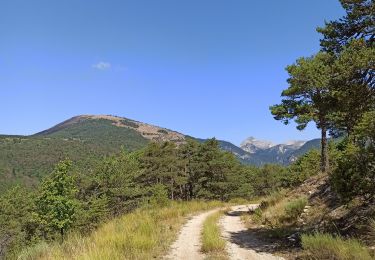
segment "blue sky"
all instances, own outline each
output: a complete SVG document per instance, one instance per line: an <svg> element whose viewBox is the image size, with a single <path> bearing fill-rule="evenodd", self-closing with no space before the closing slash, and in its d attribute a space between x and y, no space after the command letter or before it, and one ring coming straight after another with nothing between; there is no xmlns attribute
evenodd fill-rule
<svg viewBox="0 0 375 260"><path fill-rule="evenodd" d="M68 0L61 1L44 0L0 0L0 134L33 134L78 114L114 114L162 126L194 136L204 138L213 136L238 144L248 136L280 142L292 139L311 139L320 135L313 125L301 133L295 129L293 125L287 126L273 119L268 110L268 106L279 102L282 89L287 88L285 66L294 62L299 56L309 56L319 49L319 34L314 30L317 26L344 15L338 0L271 0L267 1L241 0Z"/></svg>

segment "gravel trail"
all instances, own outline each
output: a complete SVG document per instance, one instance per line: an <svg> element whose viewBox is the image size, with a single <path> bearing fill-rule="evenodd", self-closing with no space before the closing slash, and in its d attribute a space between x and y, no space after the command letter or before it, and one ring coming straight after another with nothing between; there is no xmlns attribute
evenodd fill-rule
<svg viewBox="0 0 375 260"><path fill-rule="evenodd" d="M200 251L201 247L201 242L200 240L201 236L201 232L204 220L210 215L220 210L221 209L215 209L200 214L195 216L188 221L182 228L177 240L173 244L171 247L171 250L166 259L175 260L199 260L204 259L204 254Z"/></svg>
<svg viewBox="0 0 375 260"><path fill-rule="evenodd" d="M227 241L227 249L229 256L231 260L243 260L247 259L256 260L280 260L285 258L272 255L272 254L261 252L265 245L254 236L245 226L242 222L240 217L241 213L254 209L259 206L256 204L251 204L249 205L244 205L236 206L232 207L230 211L220 220L220 225L222 229L222 235Z"/></svg>
<svg viewBox="0 0 375 260"><path fill-rule="evenodd" d="M246 212L257 207L257 204L252 204L248 205L233 206L230 211L225 214L220 220L219 224L222 231L222 236L227 242L227 249L230 260L282 260L284 258L267 253L264 252L267 245L257 239L245 226L242 222L240 217L241 213ZM208 216L220 210L220 207L197 215L188 220L182 228L177 239L173 244L169 253L165 258L169 260L204 260L205 256L201 251L201 234L203 223Z"/></svg>

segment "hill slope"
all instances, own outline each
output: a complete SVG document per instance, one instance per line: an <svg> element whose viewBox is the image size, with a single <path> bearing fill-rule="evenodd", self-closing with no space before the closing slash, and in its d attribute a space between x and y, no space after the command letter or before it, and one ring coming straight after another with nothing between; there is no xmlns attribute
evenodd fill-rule
<svg viewBox="0 0 375 260"><path fill-rule="evenodd" d="M202 142L206 139L196 139L168 129L121 117L106 115L80 115L65 121L51 128L30 136L22 136L0 135L0 187L0 191L16 183L23 183L29 185L37 183L39 179L49 173L58 161L68 158L72 160L79 170L83 170L90 167L100 158L118 152L122 149L133 151L144 147L151 141L172 141L178 144L184 143L186 138L192 138ZM280 154L279 150L276 145L265 149L259 149L255 152L251 153L226 141L218 140L222 149L233 153L244 164L262 165L268 163L277 163L286 165L312 147L316 146L315 142L308 142L299 149Z"/></svg>
<svg viewBox="0 0 375 260"><path fill-rule="evenodd" d="M142 143L142 139L157 141L163 141L184 142L185 137L180 133L156 126L121 117L106 115L80 115L82 116L77 116L63 122L51 128L35 134L34 136L44 136L68 138L89 139L94 140L104 135L107 138L117 140L121 137L127 137L127 141L131 141L135 144Z"/></svg>
<svg viewBox="0 0 375 260"><path fill-rule="evenodd" d="M178 143L184 141L184 136L176 132L166 129L150 125L124 118L109 116L76 116L51 128L31 136L16 136L6 135L0 136L0 191L5 189L9 186L18 183L33 185L42 177L50 172L55 164L60 160L68 158L72 160L78 169L85 169L94 164L100 158L118 152L122 149L133 151L145 147L150 140L159 141L173 141Z"/></svg>

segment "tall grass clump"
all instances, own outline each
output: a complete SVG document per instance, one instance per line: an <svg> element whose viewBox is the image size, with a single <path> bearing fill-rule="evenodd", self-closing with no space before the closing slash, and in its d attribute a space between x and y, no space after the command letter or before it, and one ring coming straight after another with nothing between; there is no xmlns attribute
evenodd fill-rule
<svg viewBox="0 0 375 260"><path fill-rule="evenodd" d="M12 255L11 254L10 259L14 259L27 260L39 259L43 257L46 251L47 251L50 249L48 244L46 242L42 241L34 246L22 251L18 256Z"/></svg>
<svg viewBox="0 0 375 260"><path fill-rule="evenodd" d="M358 260L369 260L374 259L370 254L368 250L357 240L353 239L349 239L345 240L340 237L335 237L329 234L322 234L318 233L311 235L302 235L303 259L318 259L351 260L355 259Z"/></svg>
<svg viewBox="0 0 375 260"><path fill-rule="evenodd" d="M34 246L26 249L21 252L18 259L86 259L94 260L109 259L113 260L122 259L148 259L159 258L166 253L177 234L187 215L200 211L222 206L222 202L212 202L193 201L189 202L171 202L168 206L164 207L150 206L138 209L133 212L111 221L103 225L87 237L82 236L79 234L71 234L62 244L58 243L54 243Z"/></svg>
<svg viewBox="0 0 375 260"><path fill-rule="evenodd" d="M233 198L228 201L228 203L235 205L246 204L253 203L251 202L256 202L256 199L250 200L243 198Z"/></svg>
<svg viewBox="0 0 375 260"><path fill-rule="evenodd" d="M264 221L263 217L263 213L262 209L258 207L259 208L257 208L253 211L252 218L251 218L254 222L258 224L262 224L263 220Z"/></svg>
<svg viewBox="0 0 375 260"><path fill-rule="evenodd" d="M272 228L276 228L284 226L286 223L291 225L295 223L307 204L307 199L305 196L292 199L283 197L281 200L278 194L276 198L274 195L272 200L274 203L271 207L271 205L264 209L259 208L255 210L252 216L253 221L258 224L264 224L269 226ZM277 197L277 202L275 202Z"/></svg>
<svg viewBox="0 0 375 260"><path fill-rule="evenodd" d="M261 201L260 206L261 209L265 209L276 204L284 198L285 198L286 192L286 190L276 190L278 191L274 191L268 195Z"/></svg>
<svg viewBox="0 0 375 260"><path fill-rule="evenodd" d="M282 190L277 190L272 192L261 200L259 207L254 210L251 219L254 223L260 224L264 223L268 221L266 216L265 216L269 210L269 208L273 208L274 206L278 204L284 199L286 194L286 190L280 189Z"/></svg>
<svg viewBox="0 0 375 260"><path fill-rule="evenodd" d="M284 214L284 219L288 221L293 221L297 219L303 212L304 209L307 204L307 200L306 197L300 197L300 198L293 200L287 203L284 208L285 216Z"/></svg>
<svg viewBox="0 0 375 260"><path fill-rule="evenodd" d="M207 217L203 224L202 235L202 246L201 250L208 255L209 258L216 259L226 259L226 252L225 250L226 244L225 240L221 237L221 233L220 228L218 224L220 218L223 214L223 211L219 211Z"/></svg>

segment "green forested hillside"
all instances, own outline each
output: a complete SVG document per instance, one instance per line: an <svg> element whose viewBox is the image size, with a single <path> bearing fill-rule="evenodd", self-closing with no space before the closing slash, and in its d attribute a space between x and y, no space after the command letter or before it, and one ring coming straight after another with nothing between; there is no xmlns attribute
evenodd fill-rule
<svg viewBox="0 0 375 260"><path fill-rule="evenodd" d="M118 152L121 150L132 151L138 150L146 146L151 140L160 141L172 141L178 143L186 139L192 139L205 143L206 139L198 139L180 134L170 130L119 117L109 116L77 116L63 122L51 128L31 136L18 136L4 135L0 136L0 177L2 181L0 185L0 191L4 191L9 187L17 183L32 186L38 183L40 179L50 172L58 161L65 159L71 159L78 170L85 170L92 166L101 158ZM275 154L268 151L251 154L228 142L219 140L221 149L231 152L244 164L261 165L268 163L290 164L277 158ZM298 156L314 147L316 142L311 146Z"/></svg>
<svg viewBox="0 0 375 260"><path fill-rule="evenodd" d="M170 204L169 199L182 201L201 200L216 200L227 201L231 199L240 198L250 199L256 196L261 196L280 188L284 188L295 185L301 182L301 176L305 178L298 169L288 169L282 166L270 165L260 168L241 164L232 153L223 151L214 138L202 143L190 140L179 146L172 142L151 142L144 148L139 151L131 152L121 152L103 159L98 160L92 157L90 163L96 165L80 165L69 160L64 160L58 163L42 180L34 189L27 190L20 187L16 187L9 189L0 196L0 248L10 256L19 253L23 246L37 242L56 241L63 239L70 230L80 234L88 234L105 221L121 215L141 206L153 205L164 206ZM7 225L12 217L14 224Z"/></svg>
<svg viewBox="0 0 375 260"><path fill-rule="evenodd" d="M147 145L148 141L137 132L129 128L114 126L110 120L98 119L93 120L88 119L50 133L44 133L32 136L0 136L0 177L1 179L0 190L6 189L7 187L16 183L22 183L28 185L32 185L52 170L54 165L59 161L68 158L73 161L78 169L85 169L89 166L94 165L96 161L104 156L118 152L122 149L129 151L134 151Z"/></svg>
<svg viewBox="0 0 375 260"><path fill-rule="evenodd" d="M120 143L124 144L131 149L137 149L143 146L147 143L145 138L142 137L142 135L132 129L124 127L120 127L113 125L112 121L105 119L86 119L70 125L67 127L55 131L39 133L33 136L38 137L49 137L70 139L89 140L95 141L99 144L107 146L116 145Z"/></svg>

